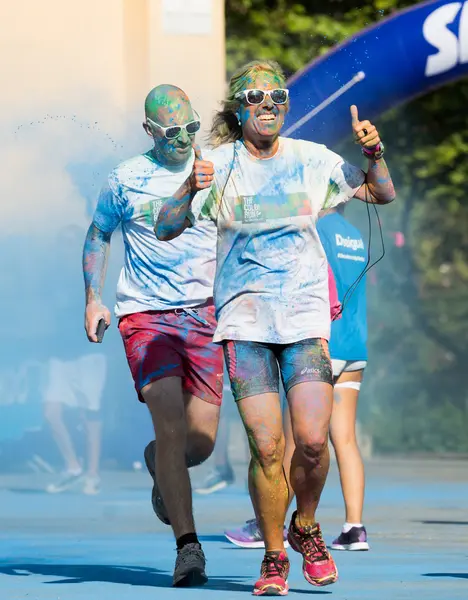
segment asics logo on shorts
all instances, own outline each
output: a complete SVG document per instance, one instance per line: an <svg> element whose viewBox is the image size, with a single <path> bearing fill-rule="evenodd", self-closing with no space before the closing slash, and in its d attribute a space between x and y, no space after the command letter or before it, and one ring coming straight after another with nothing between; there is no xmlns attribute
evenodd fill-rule
<svg viewBox="0 0 468 600"><path fill-rule="evenodd" d="M301 375L316 374L320 374L320 370L316 368L308 368L306 367L302 369L301 374Z"/></svg>

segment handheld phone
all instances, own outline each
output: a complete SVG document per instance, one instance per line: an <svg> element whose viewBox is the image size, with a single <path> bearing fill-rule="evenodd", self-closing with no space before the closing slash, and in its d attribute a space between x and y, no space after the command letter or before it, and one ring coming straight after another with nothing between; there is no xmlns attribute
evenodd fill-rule
<svg viewBox="0 0 468 600"><path fill-rule="evenodd" d="M97 329L96 330L96 334L98 343L102 343L103 338L106 330L106 324L105 319L101 318L98 323Z"/></svg>

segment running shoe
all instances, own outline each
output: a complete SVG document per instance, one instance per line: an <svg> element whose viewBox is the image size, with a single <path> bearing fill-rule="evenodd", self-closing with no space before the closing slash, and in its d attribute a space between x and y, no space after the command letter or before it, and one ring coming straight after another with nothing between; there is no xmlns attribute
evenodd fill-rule
<svg viewBox="0 0 468 600"><path fill-rule="evenodd" d="M244 526L231 530L226 530L224 533L225 537L232 543L240 547L247 548L265 548L263 537L256 519L247 520ZM288 538L288 531L286 527L284 527L284 543L285 547L289 547Z"/></svg>
<svg viewBox="0 0 468 600"><path fill-rule="evenodd" d="M83 493L87 495L96 495L100 493L100 478L96 476L91 477L87 476L85 480L83 489Z"/></svg>
<svg viewBox="0 0 468 600"><path fill-rule="evenodd" d="M206 561L204 553L200 545L196 543L192 543L184 545L183 548L177 551L177 555L173 579L173 587L191 587L203 585L208 581L205 571Z"/></svg>
<svg viewBox="0 0 468 600"><path fill-rule="evenodd" d="M156 443L153 439L146 447L144 453L144 457L147 468L153 480L152 499L152 503L153 509L157 517L166 525L170 525L170 521L162 498L157 484L155 472L155 445Z"/></svg>
<svg viewBox="0 0 468 600"><path fill-rule="evenodd" d="M216 469L208 475L204 483L199 486L195 488L195 492L199 494L206 495L219 491L234 483L234 475L231 470L227 470L223 471L218 469Z"/></svg>
<svg viewBox="0 0 468 600"><path fill-rule="evenodd" d="M332 549L341 551L345 550L350 551L368 551L370 547L367 538L366 528L364 526L360 527L353 527L346 533L342 532L333 542L331 546Z"/></svg>
<svg viewBox="0 0 468 600"><path fill-rule="evenodd" d="M264 595L269 596L283 596L287 595L289 590L287 581L290 565L287 555L282 551L277 553L269 553L265 554L261 567L261 575L259 580L255 583L253 595L258 596Z"/></svg>
<svg viewBox="0 0 468 600"><path fill-rule="evenodd" d="M68 471L64 472L55 483L51 483L46 487L46 491L51 494L56 493L60 493L70 489L82 483L84 476L83 472L81 470L77 472L72 472Z"/></svg>
<svg viewBox="0 0 468 600"><path fill-rule="evenodd" d="M289 528L288 537L291 548L303 556L303 564L302 568L305 579L311 584L317 586L324 586L336 582L338 578L338 571L333 559L326 547L319 524L298 527L295 522L297 511L295 511L292 516L291 522Z"/></svg>

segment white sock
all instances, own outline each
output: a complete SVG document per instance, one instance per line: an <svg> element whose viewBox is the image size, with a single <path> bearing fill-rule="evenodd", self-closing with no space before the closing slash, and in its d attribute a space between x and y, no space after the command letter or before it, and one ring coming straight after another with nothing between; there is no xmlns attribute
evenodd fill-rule
<svg viewBox="0 0 468 600"><path fill-rule="evenodd" d="M354 527L363 527L362 523L353 523L345 522L343 526L342 531L343 533L347 533Z"/></svg>

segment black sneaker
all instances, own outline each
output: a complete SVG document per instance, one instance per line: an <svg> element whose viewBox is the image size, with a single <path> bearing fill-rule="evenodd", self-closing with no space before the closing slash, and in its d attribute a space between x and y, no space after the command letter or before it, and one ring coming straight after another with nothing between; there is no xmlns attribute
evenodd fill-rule
<svg viewBox="0 0 468 600"><path fill-rule="evenodd" d="M346 533L342 533L332 542L331 548L335 550L360 551L366 551L370 549L367 539L367 533L365 527L353 527Z"/></svg>
<svg viewBox="0 0 468 600"><path fill-rule="evenodd" d="M153 480L152 499L152 503L153 509L157 517L166 525L170 525L170 521L162 498L157 485L155 470L155 442L153 439L146 447L144 453L145 462L148 470Z"/></svg>
<svg viewBox="0 0 468 600"><path fill-rule="evenodd" d="M173 579L173 587L191 587L204 585L208 580L205 571L206 561L204 553L200 545L196 543L191 543L185 545L182 549L178 550Z"/></svg>

